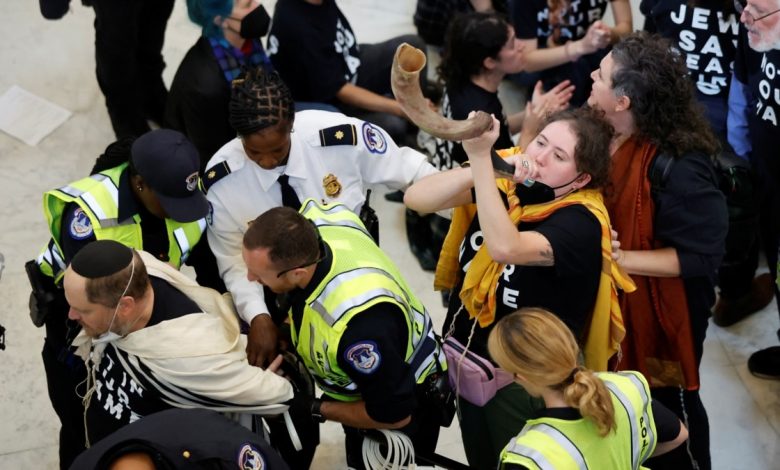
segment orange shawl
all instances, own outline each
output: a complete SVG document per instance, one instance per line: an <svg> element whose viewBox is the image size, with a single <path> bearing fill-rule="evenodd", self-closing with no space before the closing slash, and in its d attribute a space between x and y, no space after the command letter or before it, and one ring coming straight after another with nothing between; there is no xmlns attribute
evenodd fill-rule
<svg viewBox="0 0 780 470"><path fill-rule="evenodd" d="M602 250L602 268L598 291L584 349L586 366L591 369L601 371L606 370L609 358L617 352L625 333L616 289L624 289L630 292L634 289L632 281L611 259L611 241L609 217L599 190L582 190L574 192L558 200L543 204L520 206L519 200L514 191L514 184L505 179L499 179L497 183L498 188L507 195L509 204L508 214L514 226L524 222L537 222L545 219L558 209L574 204L582 204L596 217L602 228L601 246ZM477 318L481 327L488 327L495 319L496 300L495 295L498 279L505 266L490 259L485 243L472 259L464 279L460 294L460 299L471 318ZM476 213L476 204L470 204L455 209L450 227L442 249L436 271L434 286L437 290L453 288L457 284L459 247ZM517 147L498 152L503 156L517 153Z"/></svg>
<svg viewBox="0 0 780 470"><path fill-rule="evenodd" d="M682 386L689 390L699 389L698 369L696 365L687 299L682 279L678 277L668 278L632 275L638 289L630 295L621 295L620 302L627 333L622 344L622 356L616 365L619 370L638 370L648 378L651 386ZM613 155L611 174L613 189L605 201L622 248L626 250L650 250L664 247L661 243L654 239L654 202L651 196L651 184L647 177L649 166L656 152L655 145L631 137Z"/></svg>

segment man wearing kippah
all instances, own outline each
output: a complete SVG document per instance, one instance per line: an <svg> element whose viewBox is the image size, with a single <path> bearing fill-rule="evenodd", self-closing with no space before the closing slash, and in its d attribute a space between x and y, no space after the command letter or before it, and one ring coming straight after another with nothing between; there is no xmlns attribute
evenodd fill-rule
<svg viewBox="0 0 780 470"><path fill-rule="evenodd" d="M193 144L182 134L175 131L162 129L149 132L136 140L127 139L111 144L98 159L90 176L46 192L43 198L43 206L51 238L36 260L31 261L25 266L34 288L30 300L31 315L36 326L45 326L46 337L42 354L46 373L49 396L62 425L60 433L60 466L65 469L84 447L81 401L75 389L86 379L83 364L70 353L69 344L78 332L78 326L67 319L68 306L63 296L61 284L65 269L76 253L92 241L106 239L149 252L156 258L178 268L186 261L202 237L209 205L198 187L199 156ZM198 281L207 284L199 272Z"/></svg>
<svg viewBox="0 0 780 470"><path fill-rule="evenodd" d="M292 387L287 380L273 372L275 366L265 370L248 365L244 351L246 338L241 336L233 306L214 290L201 287L174 268L145 252L138 252L115 241L101 240L89 244L75 255L64 276L65 296L70 306L68 317L83 328L73 343L88 369L87 389L84 398L85 437L88 444L94 443L122 427L152 413L174 407L211 409L272 415L287 411L284 403L293 397Z"/></svg>

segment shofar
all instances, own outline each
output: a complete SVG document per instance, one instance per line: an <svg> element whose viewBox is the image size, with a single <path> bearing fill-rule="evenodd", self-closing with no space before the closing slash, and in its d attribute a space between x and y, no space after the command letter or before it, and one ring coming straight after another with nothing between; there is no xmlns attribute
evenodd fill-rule
<svg viewBox="0 0 780 470"><path fill-rule="evenodd" d="M477 111L475 115L468 119L458 121L446 118L432 110L421 92L419 75L426 63L426 56L422 51L406 43L402 43L396 50L391 70L391 86L395 97L410 120L421 129L435 137L446 140L459 141L477 137L490 128L492 124L492 117L483 111ZM504 161L493 151L490 156L494 167L499 172L511 175L514 171L513 167Z"/></svg>

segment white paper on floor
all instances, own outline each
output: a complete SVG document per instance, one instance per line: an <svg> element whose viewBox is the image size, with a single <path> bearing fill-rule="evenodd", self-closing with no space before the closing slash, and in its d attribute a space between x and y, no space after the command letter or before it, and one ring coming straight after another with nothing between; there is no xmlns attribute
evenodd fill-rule
<svg viewBox="0 0 780 470"><path fill-rule="evenodd" d="M29 92L16 85L14 85L0 97L0 130L5 132L31 146L35 146L45 137L66 121L72 113L64 108Z"/></svg>

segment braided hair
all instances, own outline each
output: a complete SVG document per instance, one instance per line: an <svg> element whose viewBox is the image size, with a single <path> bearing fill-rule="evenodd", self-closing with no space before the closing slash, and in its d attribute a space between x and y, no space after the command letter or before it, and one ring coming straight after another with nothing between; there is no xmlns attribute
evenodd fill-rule
<svg viewBox="0 0 780 470"><path fill-rule="evenodd" d="M245 71L239 78L233 81L233 88L229 108L229 124L240 136L245 136L281 123L287 123L291 125L294 120L294 102L290 91L277 72L267 72L261 66L254 69Z"/></svg>

